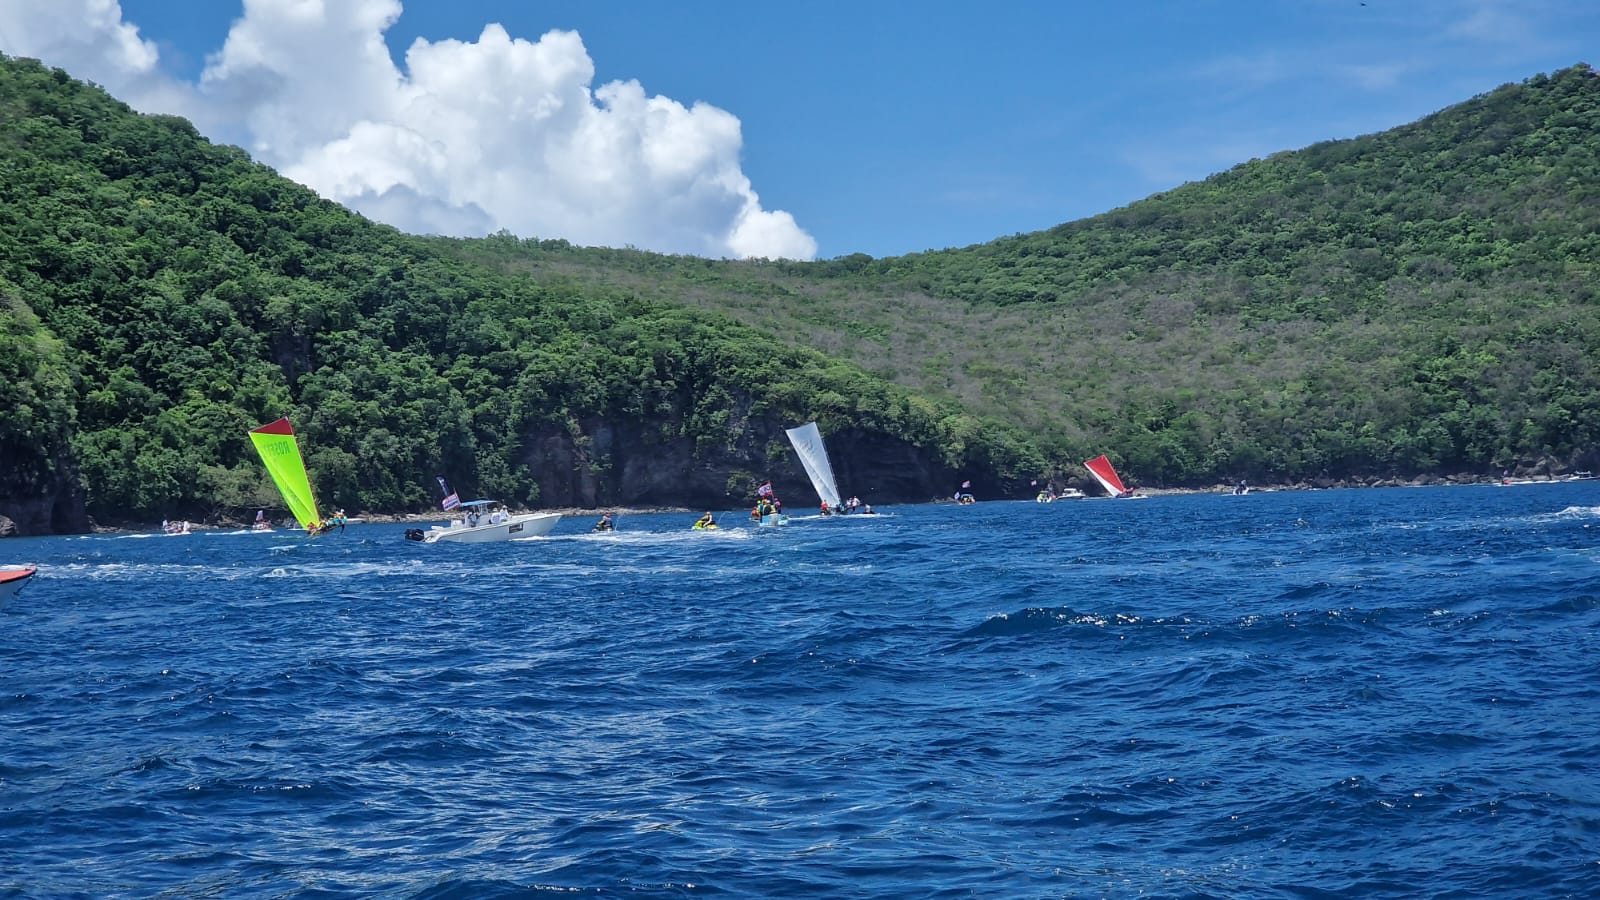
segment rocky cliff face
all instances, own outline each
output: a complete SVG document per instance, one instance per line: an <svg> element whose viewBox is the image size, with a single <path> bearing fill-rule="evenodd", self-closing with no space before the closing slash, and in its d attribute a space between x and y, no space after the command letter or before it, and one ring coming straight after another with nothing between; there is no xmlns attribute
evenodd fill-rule
<svg viewBox="0 0 1600 900"><path fill-rule="evenodd" d="M524 460L540 486L540 507L664 506L718 509L740 508L753 500L755 488L769 479L790 508L804 508L816 502L816 495L785 434L786 423L754 417L743 421L726 440L713 445L680 436L674 423L619 422L596 419L577 422L575 428L546 427L527 436ZM881 433L850 429L825 436L840 493L874 504L921 502L947 495L958 479L933 451Z"/></svg>
<svg viewBox="0 0 1600 900"><path fill-rule="evenodd" d="M745 418L719 442L684 437L680 421L645 422L594 417L563 426L549 426L526 435L523 459L541 488L538 506L549 508L622 506L733 509L750 504L759 485L770 480L778 496L792 509L809 509L817 497L783 430L795 423L769 418ZM947 496L961 477L931 450L876 431L849 429L825 436L839 489L844 497L854 495L871 504L922 502ZM85 533L92 529L70 448L17 447L0 445L0 536Z"/></svg>
<svg viewBox="0 0 1600 900"><path fill-rule="evenodd" d="M79 484L76 465L69 450L64 444L51 448L25 447L15 441L0 445L0 536L20 536L88 532L92 526L85 509L85 495Z"/></svg>

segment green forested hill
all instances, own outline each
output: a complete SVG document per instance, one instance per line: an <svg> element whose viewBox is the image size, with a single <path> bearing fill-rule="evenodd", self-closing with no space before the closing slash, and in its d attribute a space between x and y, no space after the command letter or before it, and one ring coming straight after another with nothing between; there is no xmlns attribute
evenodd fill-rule
<svg viewBox="0 0 1600 900"><path fill-rule="evenodd" d="M1583 65L1490 92L1393 131L1273 155L1094 218L978 246L875 260L860 254L817 263L719 262L507 238L438 242L458 256L511 271L620 288L724 312L790 341L836 353L908 386L1020 425L1043 441L1053 462L1071 463L1104 450L1144 484L1200 484L1241 478L1275 481L1498 473L1502 468L1595 468L1600 402L1600 77Z"/></svg>
<svg viewBox="0 0 1600 900"><path fill-rule="evenodd" d="M445 474L459 490L534 506L670 503L725 507L744 502L751 488L769 476L804 485L787 459L781 428L816 416L841 444L881 463L844 464L860 481L852 490L884 500L923 499L946 492L958 472L1002 491L1039 472L1044 461L1025 438L948 403L934 403L815 351L781 343L766 333L619 286L565 279L512 277L472 265L320 199L229 147L214 146L177 118L137 115L99 90L32 61L0 59L0 511L28 532L83 530L91 517L102 523L239 514L276 498L247 439L247 429L286 414L296 423L323 505L384 512L430 508L436 500L433 475Z"/></svg>
<svg viewBox="0 0 1600 900"><path fill-rule="evenodd" d="M1600 359L1600 79L1584 65L1503 88L1389 132L1277 154L1097 217L967 248L875 260L860 254L814 263L717 261L495 236L484 240L420 239L368 222L253 163L238 149L211 145L180 119L135 114L100 91L33 62L0 59L0 515L34 531L243 511L273 498L244 433L284 413L296 420L324 503L375 512L428 508L435 473L461 488L535 506L649 503L733 505L766 476L801 489L780 429L819 417L851 491L878 499L924 499L971 475L995 497L1103 451L1145 486L1487 474L1506 468L1596 468Z"/></svg>

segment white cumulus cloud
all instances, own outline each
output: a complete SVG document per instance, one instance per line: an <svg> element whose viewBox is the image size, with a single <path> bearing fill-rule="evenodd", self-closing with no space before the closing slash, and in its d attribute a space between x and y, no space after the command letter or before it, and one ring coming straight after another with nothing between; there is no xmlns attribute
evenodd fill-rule
<svg viewBox="0 0 1600 900"><path fill-rule="evenodd" d="M15 57L35 58L65 70L80 79L102 85L126 103L142 111L200 116L192 88L169 79L156 67L160 56L155 44L142 38L136 26L124 21L118 0L0 0L0 51Z"/></svg>
<svg viewBox="0 0 1600 900"><path fill-rule="evenodd" d="M416 39L397 67L383 36L403 11L399 0L246 0L222 47L210 56L198 86L174 82L159 73L157 49L125 21L116 0L0 0L0 50L42 59L102 84L140 110L186 113L207 133L241 141L259 159L328 197L407 231L472 236L504 229L514 234L709 256L813 258L817 243L785 211L765 209L739 163L742 139L738 118L714 106L651 95L635 80L593 85L595 68L578 33L554 30L530 42L489 23L475 41Z"/></svg>

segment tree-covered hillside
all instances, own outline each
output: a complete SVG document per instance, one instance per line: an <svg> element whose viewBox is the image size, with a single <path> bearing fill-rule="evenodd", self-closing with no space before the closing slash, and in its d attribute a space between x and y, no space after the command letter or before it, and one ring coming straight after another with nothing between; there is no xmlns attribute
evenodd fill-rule
<svg viewBox="0 0 1600 900"><path fill-rule="evenodd" d="M433 475L446 474L461 491L528 505L664 504L735 505L768 476L799 489L805 483L783 445L782 427L816 417L841 445L863 451L840 467L860 480L852 489L883 501L927 498L946 491L957 472L1006 490L1042 469L1040 454L1013 430L918 396L815 351L784 344L766 333L628 289L557 278L511 277L460 261L426 243L367 221L252 162L239 149L211 145L180 118L138 115L97 89L33 62L0 58L0 513L28 532L83 530L91 518L106 523L228 515L273 505L276 497L246 436L249 428L287 414L296 423L323 505L382 512L426 509L436 504Z"/></svg>
<svg viewBox="0 0 1600 900"><path fill-rule="evenodd" d="M717 310L792 342L836 353L909 387L1018 424L1043 441L1053 462L1066 466L1106 449L1131 477L1147 484L1203 484L1242 478L1276 481L1498 473L1502 469L1594 468L1600 461L1600 306L1600 76L1581 65L1491 92L1392 131L1274 155L1096 217L972 247L876 260L861 254L815 263L720 262L498 237L480 241L438 241L458 256L538 278L561 277Z"/></svg>

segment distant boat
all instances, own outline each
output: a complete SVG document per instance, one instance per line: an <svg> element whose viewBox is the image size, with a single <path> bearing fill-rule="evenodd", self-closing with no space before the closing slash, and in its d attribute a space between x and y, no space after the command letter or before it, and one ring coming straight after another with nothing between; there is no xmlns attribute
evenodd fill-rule
<svg viewBox="0 0 1600 900"><path fill-rule="evenodd" d="M971 481L970 480L964 480L960 487L951 498L961 505L968 505L976 502L975 497L970 491L971 487Z"/></svg>
<svg viewBox="0 0 1600 900"><path fill-rule="evenodd" d="M318 510L301 453L291 424L286 417L249 431L251 438L267 469L290 511L301 526L312 536L323 533L335 526L323 522Z"/></svg>
<svg viewBox="0 0 1600 900"><path fill-rule="evenodd" d="M787 429L786 433L794 447L824 507L829 510L845 511L837 487L830 461L819 429L815 421L795 428Z"/></svg>
<svg viewBox="0 0 1600 900"><path fill-rule="evenodd" d="M562 516L558 513L533 513L513 514L499 501L481 499L459 503L458 508L462 512L445 526L435 525L425 531L421 529L408 529L404 536L409 540L431 543L442 541L473 543L496 542L547 535L554 529Z"/></svg>
<svg viewBox="0 0 1600 900"><path fill-rule="evenodd" d="M1039 492L1036 497L1036 502L1047 503L1062 500L1082 499L1087 496L1080 490L1068 487L1058 492L1048 489Z"/></svg>
<svg viewBox="0 0 1600 900"><path fill-rule="evenodd" d="M763 498L751 511L750 520L758 527L778 527L787 525L789 518L779 507Z"/></svg>
<svg viewBox="0 0 1600 900"><path fill-rule="evenodd" d="M776 527L786 525L788 521L788 516L782 512L781 503L776 496L769 480L757 489L757 501L750 514L750 520L760 527Z"/></svg>
<svg viewBox="0 0 1600 900"><path fill-rule="evenodd" d="M1090 473L1113 498L1132 498L1135 494L1125 486L1106 455L1102 455L1083 463Z"/></svg>
<svg viewBox="0 0 1600 900"><path fill-rule="evenodd" d="M14 597L21 589L37 572L37 567L19 566L17 567L0 567L0 601Z"/></svg>

